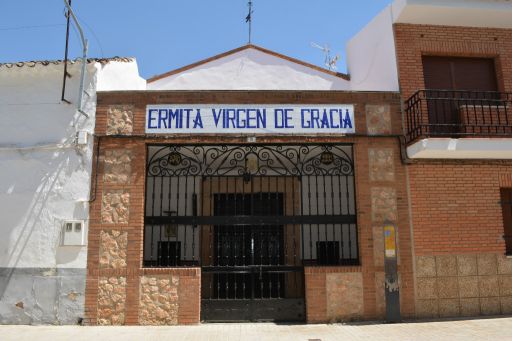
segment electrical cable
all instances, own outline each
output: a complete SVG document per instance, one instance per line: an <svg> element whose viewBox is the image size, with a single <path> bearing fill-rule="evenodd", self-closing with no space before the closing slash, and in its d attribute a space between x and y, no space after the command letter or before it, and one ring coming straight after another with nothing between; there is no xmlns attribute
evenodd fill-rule
<svg viewBox="0 0 512 341"><path fill-rule="evenodd" d="M86 27L91 33L96 42L97 43L100 50L101 57L104 58L104 53L101 42L100 41L95 32L87 23L87 22L77 15L76 16Z"/></svg>
<svg viewBox="0 0 512 341"><path fill-rule="evenodd" d="M19 30L27 29L44 28L56 27L61 26L65 26L65 24L49 24L47 25L38 25L26 26L8 27L0 27L0 31Z"/></svg>

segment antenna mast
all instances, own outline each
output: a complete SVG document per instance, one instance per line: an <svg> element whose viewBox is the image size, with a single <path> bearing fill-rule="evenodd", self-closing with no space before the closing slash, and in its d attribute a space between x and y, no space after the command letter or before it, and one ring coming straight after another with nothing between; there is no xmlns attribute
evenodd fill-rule
<svg viewBox="0 0 512 341"><path fill-rule="evenodd" d="M246 23L250 24L249 25L248 40L248 44L251 44L252 32L252 19L253 9L252 11L253 1L251 0L248 1L249 12L246 18Z"/></svg>
<svg viewBox="0 0 512 341"><path fill-rule="evenodd" d="M324 53L325 58L324 63L327 68L331 71L335 71L337 70L337 66L336 65L338 61L340 58L339 54L337 55L333 58L330 53L331 51L329 45L320 46L320 45L313 42L311 44L312 47L317 48L323 51Z"/></svg>

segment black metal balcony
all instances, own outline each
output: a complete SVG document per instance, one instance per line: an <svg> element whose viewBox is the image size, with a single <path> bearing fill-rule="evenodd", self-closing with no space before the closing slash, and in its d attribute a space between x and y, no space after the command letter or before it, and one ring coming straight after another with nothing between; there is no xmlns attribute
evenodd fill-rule
<svg viewBox="0 0 512 341"><path fill-rule="evenodd" d="M512 93L472 91L438 90L419 90L406 101L406 137L408 144L418 139L430 137L448 137L452 138L473 137L512 137Z"/></svg>

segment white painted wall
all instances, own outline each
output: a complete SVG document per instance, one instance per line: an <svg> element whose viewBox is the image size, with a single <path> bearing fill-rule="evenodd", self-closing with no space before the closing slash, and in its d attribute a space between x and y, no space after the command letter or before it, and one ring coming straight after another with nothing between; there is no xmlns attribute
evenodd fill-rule
<svg viewBox="0 0 512 341"><path fill-rule="evenodd" d="M394 18L393 23L402 23L440 25L456 26L479 27L512 28L512 1L508 0L395 0L392 6Z"/></svg>
<svg viewBox="0 0 512 341"><path fill-rule="evenodd" d="M116 62L112 62L104 64L95 63L98 70L97 91L110 91L133 90L146 90L146 80L139 76L137 61L134 59L131 63Z"/></svg>
<svg viewBox="0 0 512 341"><path fill-rule="evenodd" d="M80 63L69 65L68 72L73 76L67 80L66 98L74 104L67 104L60 101L62 85L63 65L40 65L8 68L0 67L0 233L0 267L60 268L86 268L86 246L70 247L59 246L62 222L66 220L88 220L90 182L91 178L93 143L92 134L94 130L96 102L96 89L100 84L103 89L113 89L117 87L139 89L143 86L134 62L111 62L105 65L88 63L85 89L90 96L84 95L84 110L90 118L77 113L76 106L80 75ZM77 131L86 131L89 135L88 145L77 147L74 142Z"/></svg>
<svg viewBox="0 0 512 341"><path fill-rule="evenodd" d="M393 28L393 20L391 6L388 6L354 37L349 42L347 46L347 62L348 71L351 77L350 86L353 91L399 91L399 86Z"/></svg>
<svg viewBox="0 0 512 341"><path fill-rule="evenodd" d="M186 71L151 82L147 86L147 90L350 90L349 82L342 78L296 63L263 52L253 48L249 48L233 54L201 65Z"/></svg>

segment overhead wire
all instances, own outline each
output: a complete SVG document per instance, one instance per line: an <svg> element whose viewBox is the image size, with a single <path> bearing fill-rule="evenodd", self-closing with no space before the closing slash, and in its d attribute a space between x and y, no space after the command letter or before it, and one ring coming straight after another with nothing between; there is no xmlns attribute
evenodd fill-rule
<svg viewBox="0 0 512 341"><path fill-rule="evenodd" d="M0 31L19 30L27 29L46 28L62 26L65 26L65 24L49 24L45 25L37 25L23 26L5 27L0 27Z"/></svg>
<svg viewBox="0 0 512 341"><path fill-rule="evenodd" d="M89 30L92 35L95 41L98 45L98 47L100 51L101 57L104 58L104 50L103 50L101 42L95 32L92 28L92 27L88 25L86 21L80 16L78 16L75 12L75 15L79 21ZM71 25L74 31L77 38L78 40L79 38L78 33L76 27L73 26L75 25ZM66 16L66 9L64 9L64 16Z"/></svg>
<svg viewBox="0 0 512 341"><path fill-rule="evenodd" d="M77 17L86 27L91 33L92 34L94 39L98 45L98 46L100 50L101 57L104 58L104 53L101 42L100 41L95 32L87 23L87 22L77 15Z"/></svg>

